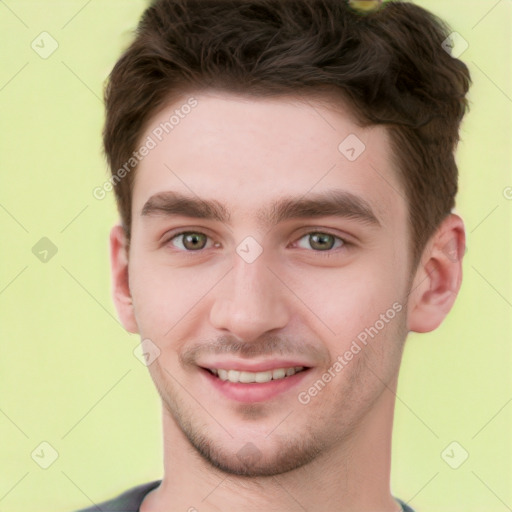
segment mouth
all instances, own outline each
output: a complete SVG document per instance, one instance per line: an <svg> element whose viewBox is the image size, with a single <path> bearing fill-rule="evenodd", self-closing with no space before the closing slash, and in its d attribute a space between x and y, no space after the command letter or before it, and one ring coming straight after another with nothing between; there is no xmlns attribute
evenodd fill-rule
<svg viewBox="0 0 512 512"><path fill-rule="evenodd" d="M255 383L264 383L277 380L281 380L294 375L300 372L307 370L307 368L302 366L296 366L294 367L285 367L272 370L255 372L235 370L234 369L208 368L205 369L223 381L228 381L234 383L242 383L246 384Z"/></svg>
<svg viewBox="0 0 512 512"><path fill-rule="evenodd" d="M251 371L228 368L211 368L199 367L206 380L214 389L228 399L246 403L264 402L291 390L299 384L311 370L311 367L297 366L283 366L283 367L260 371Z"/></svg>

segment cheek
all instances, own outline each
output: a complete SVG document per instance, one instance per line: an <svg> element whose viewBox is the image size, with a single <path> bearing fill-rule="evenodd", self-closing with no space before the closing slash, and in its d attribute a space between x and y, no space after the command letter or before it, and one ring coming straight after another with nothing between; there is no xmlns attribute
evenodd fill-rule
<svg viewBox="0 0 512 512"><path fill-rule="evenodd" d="M292 307L295 303L313 323L317 332L325 333L325 339L335 339L335 344L341 348L352 341L364 329L371 326L397 302L401 301L401 295L396 276L397 269L385 268L384 263L372 264L368 261L360 261L348 266L336 269L310 270L312 269L295 270L294 275L288 274L288 283L296 295L303 302L291 301Z"/></svg>
<svg viewBox="0 0 512 512"><path fill-rule="evenodd" d="M191 319L201 311L206 298L219 278L217 271L211 269L201 273L194 267L173 268L146 256L139 257L135 255L130 261L130 287L132 295L135 315L141 336L158 339L161 343L166 339L175 337L170 335L171 330L177 332L185 327Z"/></svg>

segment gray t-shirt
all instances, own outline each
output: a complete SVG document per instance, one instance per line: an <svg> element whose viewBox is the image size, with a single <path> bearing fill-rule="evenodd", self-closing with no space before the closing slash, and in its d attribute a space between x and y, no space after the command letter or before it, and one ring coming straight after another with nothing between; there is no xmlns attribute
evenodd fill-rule
<svg viewBox="0 0 512 512"><path fill-rule="evenodd" d="M136 487L127 491L115 499L102 503L86 509L82 509L76 512L138 512L143 501L147 494L158 486L162 481L155 481L153 482ZM414 512L413 509L408 506L400 500L396 499L402 506L403 512Z"/></svg>

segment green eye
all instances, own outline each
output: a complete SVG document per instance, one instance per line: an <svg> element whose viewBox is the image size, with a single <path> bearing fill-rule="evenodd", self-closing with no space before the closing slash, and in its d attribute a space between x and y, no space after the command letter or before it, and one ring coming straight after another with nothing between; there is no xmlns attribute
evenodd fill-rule
<svg viewBox="0 0 512 512"><path fill-rule="evenodd" d="M185 232L177 235L171 239L171 242L179 248L186 251L193 251L200 250L205 248L208 241L208 236L202 233L192 232Z"/></svg>
<svg viewBox="0 0 512 512"><path fill-rule="evenodd" d="M328 251L342 246L346 243L342 239L338 237L328 233L318 232L312 232L307 234L300 239L298 243L299 247L306 248L312 248L316 251ZM303 245L302 241L305 241Z"/></svg>

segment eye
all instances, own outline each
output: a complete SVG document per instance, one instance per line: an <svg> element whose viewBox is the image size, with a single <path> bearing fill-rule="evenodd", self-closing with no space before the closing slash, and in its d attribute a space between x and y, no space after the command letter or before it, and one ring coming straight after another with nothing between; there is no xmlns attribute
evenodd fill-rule
<svg viewBox="0 0 512 512"><path fill-rule="evenodd" d="M336 236L331 234L317 231L309 233L299 239L298 246L304 248L312 248L316 251L324 252L347 245L345 241L340 238Z"/></svg>
<svg viewBox="0 0 512 512"><path fill-rule="evenodd" d="M206 248L209 241L209 237L203 233L197 232L182 232L170 238L169 243L180 249L184 251L198 251L202 249Z"/></svg>

